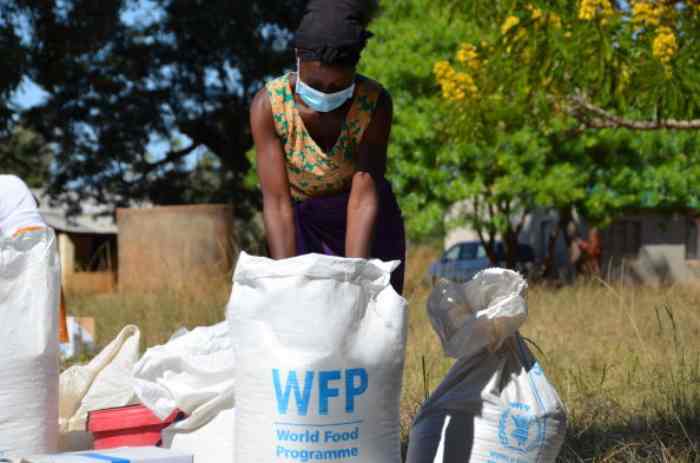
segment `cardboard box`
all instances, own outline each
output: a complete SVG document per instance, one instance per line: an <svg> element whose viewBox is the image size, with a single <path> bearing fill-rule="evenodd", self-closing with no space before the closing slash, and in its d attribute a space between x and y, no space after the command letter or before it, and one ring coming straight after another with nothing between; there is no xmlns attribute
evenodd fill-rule
<svg viewBox="0 0 700 463"><path fill-rule="evenodd" d="M123 448L100 451L92 451L28 457L23 459L21 463L139 463L193 463L193 454L180 451L155 447L135 447L131 448Z"/></svg>
<svg viewBox="0 0 700 463"><path fill-rule="evenodd" d="M94 352L96 345L95 319L91 317L79 317L67 316L68 342L60 344L61 356L66 359L78 356L84 352L90 353Z"/></svg>

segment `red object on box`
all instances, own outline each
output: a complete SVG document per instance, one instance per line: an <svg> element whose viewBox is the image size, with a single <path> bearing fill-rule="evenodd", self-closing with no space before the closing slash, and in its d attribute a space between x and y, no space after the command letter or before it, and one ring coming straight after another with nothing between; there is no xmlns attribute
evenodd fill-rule
<svg viewBox="0 0 700 463"><path fill-rule="evenodd" d="M89 412L88 419L88 430L93 434L95 450L101 450L129 446L155 446L161 444L161 431L175 421L182 413L178 410L174 411L169 417L162 421L143 405L132 405L130 406L100 410Z"/></svg>

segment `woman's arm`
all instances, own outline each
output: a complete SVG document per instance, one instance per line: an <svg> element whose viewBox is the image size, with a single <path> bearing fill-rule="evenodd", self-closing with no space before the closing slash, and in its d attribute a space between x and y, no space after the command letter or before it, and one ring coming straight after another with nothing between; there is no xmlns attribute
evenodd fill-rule
<svg viewBox="0 0 700 463"><path fill-rule="evenodd" d="M393 115L393 105L389 94L384 90L379 98L372 120L366 130L358 150L358 160L356 172L353 178L347 213L346 252L347 257L369 258L373 232L379 212L379 200L377 190L378 182L382 181L386 172L387 150Z"/></svg>
<svg viewBox="0 0 700 463"><path fill-rule="evenodd" d="M283 149L275 129L271 107L266 89L262 89L255 97L251 105L250 118L252 133L256 149L257 169L263 195L263 213L266 236L270 255L273 259L283 259L296 255L294 218Z"/></svg>

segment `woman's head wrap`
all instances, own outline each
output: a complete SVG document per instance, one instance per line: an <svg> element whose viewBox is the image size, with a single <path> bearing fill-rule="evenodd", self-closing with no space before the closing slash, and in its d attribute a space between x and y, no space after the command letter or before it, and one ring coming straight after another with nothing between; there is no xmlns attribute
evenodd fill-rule
<svg viewBox="0 0 700 463"><path fill-rule="evenodd" d="M307 5L303 19L296 33L295 45L302 59L320 61L325 64L356 65L361 53L372 34L366 28L377 8L377 0L310 0Z"/></svg>

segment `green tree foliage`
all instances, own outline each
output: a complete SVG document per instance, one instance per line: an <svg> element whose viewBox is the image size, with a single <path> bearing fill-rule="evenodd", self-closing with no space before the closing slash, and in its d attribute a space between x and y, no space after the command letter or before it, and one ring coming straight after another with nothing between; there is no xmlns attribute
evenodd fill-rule
<svg viewBox="0 0 700 463"><path fill-rule="evenodd" d="M13 92L19 86L26 71L26 55L19 32L16 27L11 27L12 21L16 19L16 10L14 6L3 2L0 6L0 60L3 64L3 71L0 75L0 142L9 137L12 131L10 126L13 116L13 109L10 103Z"/></svg>
<svg viewBox="0 0 700 463"><path fill-rule="evenodd" d="M445 226L467 225L480 233L490 255L495 259L494 241L501 236L513 242L521 228L523 216L539 205L569 203L582 197L583 188L574 163L557 163L557 138L544 136L536 128L528 125L524 111L529 103L522 93L517 99L502 93L486 101L479 110L461 111L451 105L444 105L433 72L435 63L452 55L468 37L479 38L481 29L468 17L454 14L448 8L435 8L434 3L424 0L404 0L385 4L385 10L372 26L376 36L363 56L363 70L386 86L394 98L396 111L389 162L389 173L398 192L411 237L420 238L443 232ZM455 210L460 212L445 223L445 212L451 205L465 203Z"/></svg>
<svg viewBox="0 0 700 463"><path fill-rule="evenodd" d="M49 177L49 172L52 156L51 152L41 136L30 130L20 127L16 127L13 133L0 144L0 173L17 175L25 181L32 188L44 187Z"/></svg>
<svg viewBox="0 0 700 463"><path fill-rule="evenodd" d="M625 210L643 208L678 210L697 207L700 191L696 186L700 156L697 133L679 133L679 129L694 129L695 121L667 118L695 118L696 83L678 75L682 69L696 76L695 62L687 58L696 45L686 43L682 32L695 34L696 7L675 2L671 11L642 0L624 8L604 0L584 0L576 2L531 2L506 1L490 4L474 1L454 6L453 13L471 23L476 33L462 35L462 43L435 65L434 72L447 108L450 139L458 151L451 161L461 173L451 183L464 185L462 189L451 188L453 194L483 206L486 213L472 206L464 217L475 229L484 228L505 238L507 248L514 239L513 212L522 213L536 207L555 208L560 214L562 231L577 209L592 223L604 225ZM655 130L653 134L639 134L640 130ZM518 149L529 138L529 147Z"/></svg>
<svg viewBox="0 0 700 463"><path fill-rule="evenodd" d="M442 2L458 15L470 18L480 31L480 42L471 42L484 59L484 74L499 76L502 87L523 86L528 89L529 99L541 112L532 115L538 119L558 117L563 113L573 116L583 127L592 128L624 127L635 130L654 130L667 128L686 129L700 129L700 63L697 58L700 54L700 4L695 0L634 0L626 1L604 0L502 0L495 2L483 0L447 0Z"/></svg>
<svg viewBox="0 0 700 463"><path fill-rule="evenodd" d="M700 210L700 137L695 133L660 131L641 133L625 130L607 130L595 133L588 132L568 144L567 149L578 154L585 162L581 170L586 176L586 195L583 201L574 204L591 222L604 225L626 210L635 209L653 209L670 212L684 211L697 214Z"/></svg>
<svg viewBox="0 0 700 463"><path fill-rule="evenodd" d="M192 196L236 202L240 211L251 195L241 184L250 165L245 153L252 145L248 121L248 104L265 79L278 73L293 60L288 48L289 32L299 21L303 0L253 0L245 2L218 0L70 0L38 2L29 0L5 0L0 3L2 38L0 54L18 65L0 80L0 129L16 121L38 132L56 148L56 164L50 188L55 194L77 184L82 194L111 194L121 198L145 198L173 202L188 200ZM219 179L216 191L194 193L188 190L187 171L180 163L191 154L207 151L217 159L206 168ZM25 76L49 93L45 102L24 112L8 106L7 96ZM167 149L162 158L154 158L147 147L154 140L170 141L177 134L188 143Z"/></svg>
<svg viewBox="0 0 700 463"><path fill-rule="evenodd" d="M389 153L388 175L392 181L403 210L409 235L414 241L440 236L444 228L444 211L449 204L439 190L445 186L451 173L439 162L440 153L449 149L446 138L443 109L432 72L433 62L449 54L460 42L468 26L464 22L451 20L446 9L435 8L432 2L425 0L398 0L383 3L383 11L370 27L375 34L364 53L361 62L361 71L384 85L393 97L395 114Z"/></svg>
<svg viewBox="0 0 700 463"><path fill-rule="evenodd" d="M444 156L441 162L450 167L452 177L444 189L444 195L456 204L450 225L467 225L478 233L492 261L496 262L495 240L500 239L504 240L507 266L514 267L516 258L518 237L525 224L526 216L538 208L548 207L565 208L584 197L585 178L578 173L576 165L563 159L557 147L557 137L544 137L536 130L526 127L521 127L512 131L494 130L487 139L466 139L456 144L452 156Z"/></svg>

